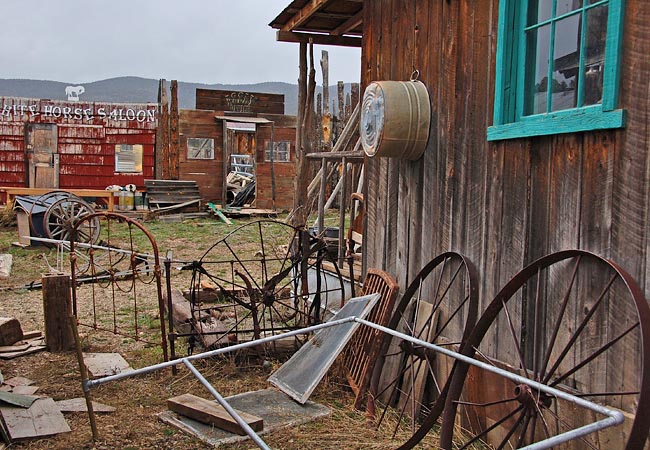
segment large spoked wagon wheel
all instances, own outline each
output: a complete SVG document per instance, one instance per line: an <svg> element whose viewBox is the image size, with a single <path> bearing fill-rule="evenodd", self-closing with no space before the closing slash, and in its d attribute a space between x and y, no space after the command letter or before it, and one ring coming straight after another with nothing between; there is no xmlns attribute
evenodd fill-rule
<svg viewBox="0 0 650 450"><path fill-rule="evenodd" d="M410 449L423 439L435 423L443 408L453 360L424 347L386 334L371 383L368 404L368 412L379 428L388 428L400 449ZM440 255L426 265L406 290L389 323L389 328L420 340L458 350L476 321L477 313L477 273L471 262L460 254L449 252Z"/></svg>
<svg viewBox="0 0 650 450"><path fill-rule="evenodd" d="M605 405L621 409L631 417L620 431L592 434L567 444L572 448L602 449L623 448L630 450L643 449L650 424L650 376L648 352L650 348L650 310L640 289L628 273L612 262L585 251L568 250L545 256L525 268L507 283L484 312L468 340L463 353L525 377ZM445 449L464 449L487 444L496 448L519 448L603 418L541 392L460 362L455 370L446 403L441 434L441 446Z"/></svg>
<svg viewBox="0 0 650 450"><path fill-rule="evenodd" d="M334 264L329 266L335 271L326 271L323 264L328 258L325 242L309 236L309 249L304 253L299 244L301 238L307 232L283 223L270 220L261 220L241 226L208 249L199 261L194 263L190 292L193 321L202 337L212 335L202 341L209 346L216 347L261 338L299 328L321 320L329 314L332 309L340 307L344 294L344 286L340 273ZM301 279L302 267L307 275L306 283Z"/></svg>
<svg viewBox="0 0 650 450"><path fill-rule="evenodd" d="M78 242L89 243L93 243L98 239L100 231L98 219L83 222L83 226L76 227L77 223L87 216L94 214L94 209L90 204L75 196L69 196L57 200L49 206L45 213L43 218L44 230L48 238L52 239L70 241L73 230L76 232L75 240Z"/></svg>
<svg viewBox="0 0 650 450"><path fill-rule="evenodd" d="M45 230L44 219L45 211L55 202L61 199L69 198L74 195L66 191L62 191L56 190L57 191L52 191L39 196L34 199L31 205L28 216L30 224L30 229L38 236L36 237L46 238L47 234Z"/></svg>

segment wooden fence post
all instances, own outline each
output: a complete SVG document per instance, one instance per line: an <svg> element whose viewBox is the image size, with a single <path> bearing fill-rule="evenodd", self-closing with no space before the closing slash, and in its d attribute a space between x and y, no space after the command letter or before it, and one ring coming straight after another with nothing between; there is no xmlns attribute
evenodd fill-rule
<svg viewBox="0 0 650 450"><path fill-rule="evenodd" d="M68 322L72 314L72 308L71 293L70 289L71 283L69 275L59 274L47 274L42 276L42 289L45 324L44 333L46 346L49 352L57 352L66 351L74 349L75 342L71 327Z"/></svg>

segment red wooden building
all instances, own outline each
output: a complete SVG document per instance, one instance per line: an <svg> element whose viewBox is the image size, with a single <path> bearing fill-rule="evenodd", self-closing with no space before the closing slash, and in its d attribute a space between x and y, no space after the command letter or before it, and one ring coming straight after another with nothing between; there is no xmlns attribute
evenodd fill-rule
<svg viewBox="0 0 650 450"><path fill-rule="evenodd" d="M145 178L154 178L154 153L159 107L155 104L140 104L85 102L68 102L37 99L0 97L0 185L15 187L78 189L103 189L110 185L134 184L139 188L143 187Z"/></svg>

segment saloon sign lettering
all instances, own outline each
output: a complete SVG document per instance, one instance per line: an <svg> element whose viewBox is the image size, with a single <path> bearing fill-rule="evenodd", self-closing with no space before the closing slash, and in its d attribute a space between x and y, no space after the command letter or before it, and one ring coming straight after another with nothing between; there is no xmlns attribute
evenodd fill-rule
<svg viewBox="0 0 650 450"><path fill-rule="evenodd" d="M107 105L92 107L57 105L48 104L40 107L36 104L16 104L12 105L4 104L0 104L0 121L9 121L28 120L38 117L42 118L75 120L87 122L91 122L95 119L106 119L120 121L133 121L141 123L148 122L155 122L156 118L156 111L153 109L142 109L127 107L112 107Z"/></svg>

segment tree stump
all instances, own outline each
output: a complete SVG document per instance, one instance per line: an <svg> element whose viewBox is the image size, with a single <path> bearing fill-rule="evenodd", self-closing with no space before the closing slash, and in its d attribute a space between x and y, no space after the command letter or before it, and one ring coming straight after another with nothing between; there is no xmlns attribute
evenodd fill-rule
<svg viewBox="0 0 650 450"><path fill-rule="evenodd" d="M49 352L58 352L72 350L75 344L72 330L69 324L69 319L72 315L72 304L70 287L71 285L70 276L61 274L47 274L42 277L42 288L45 323L44 333L46 346Z"/></svg>

